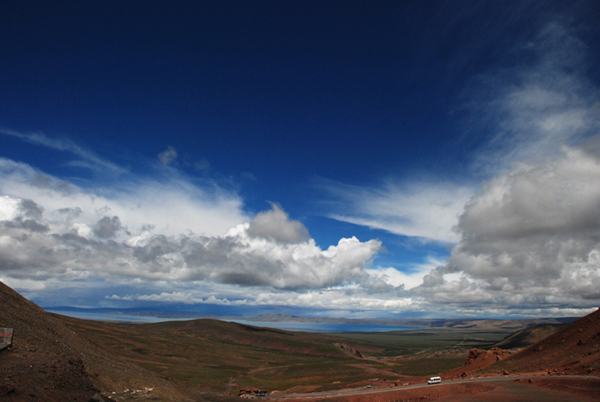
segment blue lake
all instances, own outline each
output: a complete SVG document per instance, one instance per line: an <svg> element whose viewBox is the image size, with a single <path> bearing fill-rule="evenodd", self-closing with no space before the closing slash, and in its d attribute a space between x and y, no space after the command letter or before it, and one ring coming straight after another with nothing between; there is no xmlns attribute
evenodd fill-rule
<svg viewBox="0 0 600 402"><path fill-rule="evenodd" d="M332 323L288 322L269 322L228 319L222 321L236 322L242 324L260 327L279 329L289 331L299 331L325 333L330 332L375 332L396 331L414 329L418 329L421 327L413 327L390 325L358 324L354 323L350 324ZM82 319L116 322L151 323L170 321L184 321L191 320L194 318L170 318L141 315L76 311L46 310L49 312Z"/></svg>

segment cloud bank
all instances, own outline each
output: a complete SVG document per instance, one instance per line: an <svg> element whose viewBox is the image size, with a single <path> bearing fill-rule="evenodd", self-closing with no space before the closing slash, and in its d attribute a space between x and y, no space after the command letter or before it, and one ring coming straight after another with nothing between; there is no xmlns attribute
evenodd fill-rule
<svg viewBox="0 0 600 402"><path fill-rule="evenodd" d="M421 291L438 301L458 301L462 299L474 303L484 302L514 306L522 304L585 305L587 300L596 302L600 297L600 207L600 156L581 149L565 148L562 157L541 165L524 165L487 183L482 191L469 203L460 219L458 227L463 237L453 250L449 260L426 277ZM443 278L447 274L461 274L461 279L451 284Z"/></svg>
<svg viewBox="0 0 600 402"><path fill-rule="evenodd" d="M0 276L5 281L18 280L21 286L40 289L36 281L59 280L65 283L83 280L122 283L133 280L144 281L192 283L197 282L233 285L240 287L264 287L282 290L320 289L359 282L368 277L365 270L381 247L379 240L362 242L354 237L340 239L338 243L323 250L317 246L302 223L291 220L278 204L250 219L241 211L241 202L235 194L216 191L206 195L207 190L173 179L168 184L149 181L130 185L126 191L93 192L44 174L27 165L0 158L0 174L4 179L0 185L0 191L5 195L0 198Z"/></svg>

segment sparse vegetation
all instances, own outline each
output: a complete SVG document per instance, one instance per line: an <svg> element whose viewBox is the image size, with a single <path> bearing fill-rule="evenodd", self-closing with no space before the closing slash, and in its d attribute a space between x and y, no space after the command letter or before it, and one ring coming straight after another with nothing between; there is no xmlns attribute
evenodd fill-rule
<svg viewBox="0 0 600 402"><path fill-rule="evenodd" d="M364 382L370 379L394 380L401 375L428 376L461 366L464 362L467 350L473 347L490 347L507 336L510 331L471 329L425 329L379 333L350 333L324 334L282 331L214 320L199 320L130 325L112 324L61 317L70 327L110 351L161 375L205 388L210 391L223 392L233 383L238 388L251 387L282 390L298 387L327 390ZM362 360L333 344L345 343L365 355Z"/></svg>
<svg viewBox="0 0 600 402"><path fill-rule="evenodd" d="M509 330L497 330L493 331L477 329L470 330L466 329L455 329L446 328L442 329L426 329L372 333L353 333L336 334L334 335L355 341L375 345L382 350L372 355L385 357L398 356L410 356L420 353L431 353L450 350L466 351L472 348L484 348L491 347L513 332Z"/></svg>
<svg viewBox="0 0 600 402"><path fill-rule="evenodd" d="M0 283L0 299L7 308L0 312L2 322L10 322L19 334L11 349L3 350L1 373L6 383L0 386L0 394L20 402L22 396L34 393L44 400L91 400L98 391L118 401L137 400L139 395L148 400L188 401L193 400L232 401L241 389L294 392L326 391L360 387L393 388L405 398L421 398L423 389L402 387L409 383L425 383L427 377L438 374L445 378L490 374L522 373L538 371L555 375L564 374L596 375L599 367L598 336L600 325L600 310L577 321L516 354L490 347L505 336L504 344L526 344L537 338L545 327L527 329L506 337L513 328L481 328L422 329L404 332L325 334L289 332L213 320L199 320L153 324L119 325L51 315ZM476 392L495 392L496 385L447 383L425 392L437 391L439 395L460 397ZM591 395L597 391L599 382L583 377L577 380L579 394ZM517 392L531 392L530 382L519 382ZM544 386L561 390L566 388L553 380ZM537 390L532 395L539 400Z"/></svg>

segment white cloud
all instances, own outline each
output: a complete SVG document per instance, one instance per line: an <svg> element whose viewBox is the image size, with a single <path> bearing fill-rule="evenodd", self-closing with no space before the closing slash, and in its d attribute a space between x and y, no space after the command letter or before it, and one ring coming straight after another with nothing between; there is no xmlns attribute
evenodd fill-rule
<svg viewBox="0 0 600 402"><path fill-rule="evenodd" d="M436 241L448 243L453 243L459 241L459 236L453 230L465 205L475 191L471 188L447 183L425 183L399 184L389 183L381 188L369 188L353 186L330 182L324 182L323 187L340 201L335 207L343 212L328 215L333 219L384 230L394 234L413 237L418 237L426 241Z"/></svg>
<svg viewBox="0 0 600 402"><path fill-rule="evenodd" d="M27 291L31 291L38 292L45 289L46 285L45 281L36 280L28 279L21 279L8 277L4 277L0 276L0 281L13 288L18 289L22 289Z"/></svg>
<svg viewBox="0 0 600 402"><path fill-rule="evenodd" d="M584 76L586 46L563 25L553 22L546 25L537 38L515 51L534 61L524 69L520 66L480 77L480 90L472 93L468 111L476 117L469 123L478 128L495 134L479 152L473 164L474 169L494 174L512 169L515 163L526 161L537 164L544 159L558 157L561 144L574 146L597 134L600 127L600 109L598 89Z"/></svg>
<svg viewBox="0 0 600 402"><path fill-rule="evenodd" d="M575 309L579 311L595 304L600 298L600 202L600 150L598 143L600 130L599 95L597 89L581 77L579 65L584 46L560 25L550 24L531 46L537 61L533 68L503 77L503 87L495 91L497 98L489 102L480 99L487 118L492 119L498 129L496 138L480 154L476 166L491 164L490 172L502 172L486 183L467 205L457 225L461 238L447 262L431 271L413 292L434 302L469 306L474 312L476 305L534 312ZM510 84L505 81L512 77Z"/></svg>
<svg viewBox="0 0 600 402"><path fill-rule="evenodd" d="M144 295L137 297L137 300L150 301L156 301L172 303L181 303L190 304L201 303L205 301L200 298L195 298L189 293L180 292L176 292L166 293L164 292L159 295L155 294L149 295Z"/></svg>
<svg viewBox="0 0 600 402"><path fill-rule="evenodd" d="M443 264L443 261L428 257L425 263L413 266L403 271L391 267L385 268L378 267L366 270L369 276L376 281L381 281L390 287L403 287L403 289L408 290L415 288L423 283L424 277L433 269Z"/></svg>
<svg viewBox="0 0 600 402"><path fill-rule="evenodd" d="M371 283L363 287L383 300L394 290L403 299L413 298L429 306L444 306L469 315L501 310L509 314L532 314L583 311L600 299L600 193L600 93L584 76L585 46L562 25L550 22L536 39L518 49L532 63L478 77L479 90L470 93L471 128L485 133L488 139L474 152L472 164L474 176L488 179L480 188L430 181L403 183L388 182L384 186L367 188L325 181L321 184L335 200L332 218L405 236L456 244L448 260L405 272L392 268L367 269Z"/></svg>
<svg viewBox="0 0 600 402"><path fill-rule="evenodd" d="M10 196L0 196L0 220L12 220L19 215L19 209L21 203L19 199L8 197Z"/></svg>
<svg viewBox="0 0 600 402"><path fill-rule="evenodd" d="M307 307L311 297L334 287L346 287L369 280L366 270L382 245L378 240L362 242L353 236L323 250L310 237L307 229L301 222L293 220L276 204L251 219L242 211L242 200L234 194L205 179L204 185L197 185L174 169L156 169L156 178L140 178L130 174L99 186L87 181L86 188L55 178L27 164L0 157L0 268L0 276L3 281L43 300L43 295L63 303L66 288L72 303L82 305L95 304L86 293L93 293L96 302L133 302L204 303L238 305L275 305L287 302ZM25 135L13 132L4 132L26 141L71 153L82 158L74 163L108 167L93 154L68 141L50 139L43 135ZM162 162L168 164L174 162L177 153L171 148L161 155ZM332 298L321 305L340 304Z"/></svg>
<svg viewBox="0 0 600 402"><path fill-rule="evenodd" d="M120 300L127 301L132 301L135 299L131 296L124 296L113 295L109 296L105 296L106 299L111 300L117 300L122 301Z"/></svg>
<svg viewBox="0 0 600 402"><path fill-rule="evenodd" d="M69 139L65 138L51 138L42 133L23 133L12 130L0 129L0 134L11 136L32 144L70 153L80 158L69 163L74 166L82 167L103 173L109 172L116 175L126 173L126 170L113 163L101 158L93 152L81 147Z"/></svg>
<svg viewBox="0 0 600 402"><path fill-rule="evenodd" d="M235 227L214 247L220 251L227 249L227 260L211 270L210 278L219 282L273 287L284 289L320 288L338 285L358 280L365 275L364 269L380 249L382 243L377 240L361 242L356 237L340 239L336 246L331 246L322 251L312 239L299 243L286 244L269 239L249 236L248 232L253 222ZM192 252L189 260L206 257ZM212 245L201 252L213 252Z"/></svg>
<svg viewBox="0 0 600 402"><path fill-rule="evenodd" d="M217 291L222 296L206 295L204 290L198 290L186 288L179 291L155 293L133 296L129 295L119 299L126 299L145 301L227 305L232 306L286 306L315 311L328 310L330 314L341 314L347 317L358 309L368 315L378 315L382 310L391 313L397 313L405 311L422 311L426 304L421 300L409 297L399 297L398 292L388 292L384 294L374 294L370 293L360 286L348 287L332 287L315 290L308 290L300 292L260 288L243 288L220 285ZM118 298L111 295L111 299ZM202 283L196 283L199 287Z"/></svg>
<svg viewBox="0 0 600 402"><path fill-rule="evenodd" d="M83 189L73 184L50 176L26 164L0 157L0 193L16 198L33 200L44 208L46 219L70 225L75 224L91 227L106 216L119 218L122 226L132 233L140 234L146 232L175 236L191 232L210 236L221 235L233 226L248 219L242 209L242 200L235 194L213 186L204 188L195 186L181 177L174 175L159 181L154 179L139 180L122 180L112 186L89 189Z"/></svg>
<svg viewBox="0 0 600 402"><path fill-rule="evenodd" d="M272 204L272 210L259 213L253 218L247 231L250 237L261 237L285 243L297 243L310 239L309 234L307 229L301 222L290 220L287 214L278 205Z"/></svg>
<svg viewBox="0 0 600 402"><path fill-rule="evenodd" d="M472 169L489 180L477 191L474 187L436 181L391 182L369 188L322 181L322 185L337 202L332 218L427 241L458 243L447 262L428 260L403 272L393 267L371 267L371 262L383 245L378 240L360 241L353 236L325 249L318 247L303 224L290 218L277 204L251 219L244 211L241 197L212 183L198 186L172 169L161 166L159 179L127 178L103 187L85 188L55 178L22 163L0 158L0 278L8 284L38 293L86 286L107 301L145 301L256 306L288 306L344 312L361 311L420 312L431 315L582 315L600 300L600 171L598 90L581 76L583 45L562 26L551 23L535 41L523 47L535 64L524 69L505 70L480 79L484 89L474 95L470 111L477 115L474 128L495 134L476 154ZM120 173L125 171L66 140L52 140L40 134L21 134L4 130L3 134L78 156L71 164ZM158 157L167 166L176 160L177 152L170 147Z"/></svg>
<svg viewBox="0 0 600 402"><path fill-rule="evenodd" d="M563 157L540 166L523 166L488 183L466 208L458 226L463 236L441 273L461 272L472 278L480 280L485 288L516 294L536 292L545 296L561 295L565 301L573 299L599 298L600 294L594 285L600 285L600 264L597 256L600 250L600 158L579 149L565 148ZM576 278L584 281L580 286L575 283Z"/></svg>
<svg viewBox="0 0 600 402"><path fill-rule="evenodd" d="M279 206L273 205L273 209L259 214L249 222L241 210L241 202L235 194L229 194L217 189L210 193L175 177L167 184L150 181L133 183L123 192L113 189L109 191L84 189L43 174L27 165L0 158L0 193L8 194L0 199L1 232L0 243L0 270L4 277L37 280L56 278L66 281L106 279L119 282L119 278L140 278L153 281L201 281L249 286L264 286L282 289L301 289L329 287L360 280L365 276L365 269L382 245L376 240L361 242L355 238L344 239L322 251L300 222L291 220Z"/></svg>

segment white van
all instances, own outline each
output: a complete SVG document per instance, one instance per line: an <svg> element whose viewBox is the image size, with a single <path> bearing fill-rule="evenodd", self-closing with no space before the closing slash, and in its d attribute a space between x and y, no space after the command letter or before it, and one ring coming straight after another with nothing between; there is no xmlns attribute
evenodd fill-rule
<svg viewBox="0 0 600 402"><path fill-rule="evenodd" d="M432 377L428 380L428 384L434 384L441 383L441 378L439 377Z"/></svg>

